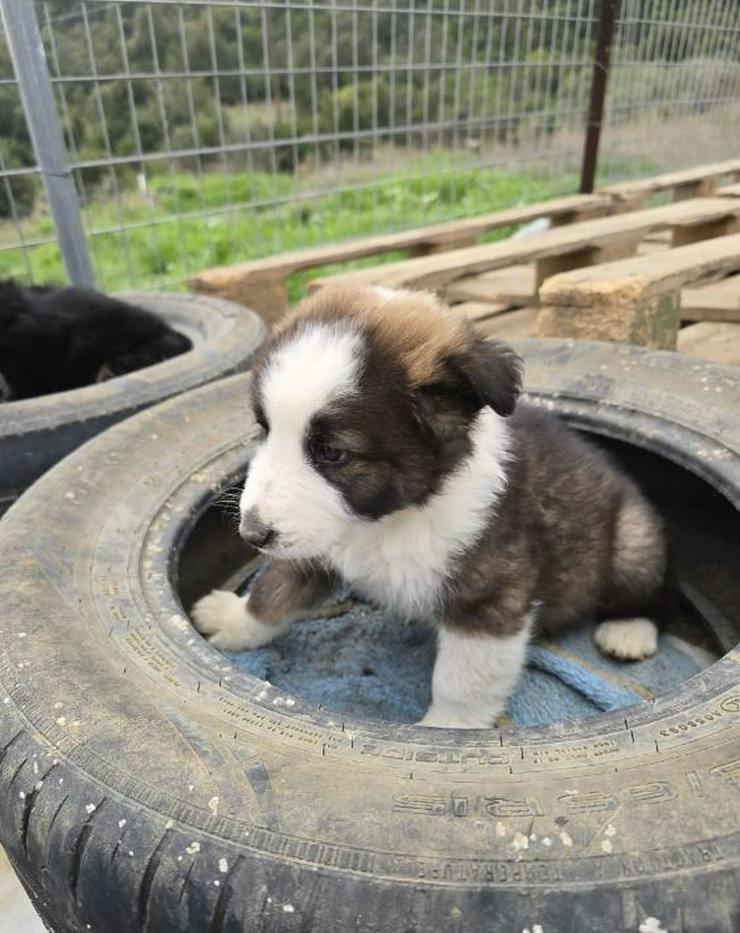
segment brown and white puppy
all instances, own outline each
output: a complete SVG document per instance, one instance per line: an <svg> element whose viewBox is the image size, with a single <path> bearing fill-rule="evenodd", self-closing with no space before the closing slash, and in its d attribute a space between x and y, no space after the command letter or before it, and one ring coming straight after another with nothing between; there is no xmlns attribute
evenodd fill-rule
<svg viewBox="0 0 740 933"><path fill-rule="evenodd" d="M194 620L215 646L233 651L266 645L343 579L368 599L400 615L432 621L438 627L438 649L432 681L432 705L421 723L432 726L488 727L502 711L524 663L527 642L533 632L571 625L591 615L603 619L595 634L603 651L624 658L642 658L657 650L657 626L641 614L658 612L665 585L666 553L661 521L633 483L599 451L548 414L515 403L520 389L520 361L511 349L480 337L468 322L454 315L430 293L327 287L304 302L267 344L254 370L252 405L262 436L241 496L241 535L274 560L246 598L216 590L194 605Z"/></svg>

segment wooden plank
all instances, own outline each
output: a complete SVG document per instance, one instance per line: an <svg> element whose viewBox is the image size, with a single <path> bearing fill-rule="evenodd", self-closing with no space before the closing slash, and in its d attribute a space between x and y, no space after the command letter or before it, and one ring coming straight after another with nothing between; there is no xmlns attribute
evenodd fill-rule
<svg viewBox="0 0 740 933"><path fill-rule="evenodd" d="M501 340L507 342L536 335L536 323L539 309L535 307L528 307L509 311L505 313L476 323L476 329L487 337Z"/></svg>
<svg viewBox="0 0 740 933"><path fill-rule="evenodd" d="M560 219L569 216L594 216L608 213L610 205L608 197L599 195L576 195L527 205L414 229L398 233L364 238L325 245L231 265L212 268L197 275L190 281L194 290L222 294L247 278L281 278L297 271L426 245L430 247L447 244L454 245L462 238L475 238L494 229L522 223L541 217Z"/></svg>
<svg viewBox="0 0 740 933"><path fill-rule="evenodd" d="M707 164L651 177L628 181L600 187L597 192L628 201L638 197L646 197L652 194L667 190L701 184L705 180L713 181L726 175L740 174L740 159L735 159L722 162ZM706 189L699 194L709 193Z"/></svg>
<svg viewBox="0 0 740 933"><path fill-rule="evenodd" d="M676 224L672 231L671 246L674 248L709 239L729 235L735 233L740 229L737 217L726 217L699 224Z"/></svg>
<svg viewBox="0 0 740 933"><path fill-rule="evenodd" d="M670 248L670 240L662 240L644 239L639 243L635 254L639 256L646 255L653 255L664 251Z"/></svg>
<svg viewBox="0 0 740 933"><path fill-rule="evenodd" d="M469 302L463 302L452 305L450 309L453 313L462 315L472 321L476 321L496 315L500 314L509 310L511 306L503 303L471 301Z"/></svg>
<svg viewBox="0 0 740 933"><path fill-rule="evenodd" d="M541 303L576 306L589 306L602 297L607 298L617 293L642 299L676 291L688 285L740 269L740 233L725 237L720 237L646 256L638 257L602 265L585 267L553 278L544 284L540 293Z"/></svg>
<svg viewBox="0 0 740 933"><path fill-rule="evenodd" d="M527 238L512 239L451 252L431 258L423 257L350 272L338 276L315 279L311 286L315 290L331 281L356 284L374 284L441 289L462 278L509 266L580 253L582 264L599 262L601 256L629 240L633 241L654 230L671 228L678 224L700 224L740 215L740 203L728 198L692 199L691 200L632 213L625 213L555 228Z"/></svg>
<svg viewBox="0 0 740 933"><path fill-rule="evenodd" d="M659 253L577 270L557 276L545 283L540 292L541 309L537 325L538 335L588 339L623 341L651 347L670 349L676 347L680 318L681 289L687 284L716 277L740 269L740 233Z"/></svg>
<svg viewBox="0 0 740 933"><path fill-rule="evenodd" d="M716 192L716 196L736 197L740 197L740 183L733 183L735 184L726 185L720 188Z"/></svg>
<svg viewBox="0 0 740 933"><path fill-rule="evenodd" d="M480 275L460 279L452 283L446 291L444 296L449 300L460 300L501 302L513 306L522 306L532 303L536 300L535 281L535 271L533 266L517 265Z"/></svg>
<svg viewBox="0 0 740 933"><path fill-rule="evenodd" d="M682 291L681 300L681 320L697 322L703 321L724 322L740 322L740 275L735 275L721 281L698 288L687 288Z"/></svg>
<svg viewBox="0 0 740 933"><path fill-rule="evenodd" d="M690 325L680 330L678 337L678 350L688 355L717 363L740 366L740 323L716 323L704 322Z"/></svg>

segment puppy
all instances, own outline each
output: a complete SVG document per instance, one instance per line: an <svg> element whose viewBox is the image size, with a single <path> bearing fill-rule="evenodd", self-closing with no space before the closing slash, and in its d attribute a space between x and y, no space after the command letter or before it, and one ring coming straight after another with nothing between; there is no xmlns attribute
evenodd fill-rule
<svg viewBox="0 0 740 933"><path fill-rule="evenodd" d="M0 373L5 386L5 400L17 400L76 388L151 365L191 349L191 341L150 312L95 291L69 287L58 288L46 286L24 287L10 280L0 281Z"/></svg>
<svg viewBox="0 0 740 933"><path fill-rule="evenodd" d="M439 633L430 707L421 723L432 727L488 728L503 710L522 667L529 637L594 617L602 620L594 637L604 653L635 660L656 652L657 628L649 617L659 615L666 596L666 546L660 520L634 484L601 452L549 414L516 403L520 388L520 361L511 349L482 337L429 293L333 287L306 300L264 347L254 371L251 401L261 437L240 499L241 536L273 560L246 598L216 590L194 605L194 623L219 649L240 650L266 645L343 580L368 599L400 615L434 622Z"/></svg>

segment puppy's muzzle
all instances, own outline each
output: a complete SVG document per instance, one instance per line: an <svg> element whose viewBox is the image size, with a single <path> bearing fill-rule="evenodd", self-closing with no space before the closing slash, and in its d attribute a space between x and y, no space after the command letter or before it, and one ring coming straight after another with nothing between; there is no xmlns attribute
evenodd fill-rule
<svg viewBox="0 0 740 933"><path fill-rule="evenodd" d="M251 508L242 515L239 528L239 534L247 544L260 550L268 548L275 543L277 536L276 530L262 521L259 517L255 508Z"/></svg>

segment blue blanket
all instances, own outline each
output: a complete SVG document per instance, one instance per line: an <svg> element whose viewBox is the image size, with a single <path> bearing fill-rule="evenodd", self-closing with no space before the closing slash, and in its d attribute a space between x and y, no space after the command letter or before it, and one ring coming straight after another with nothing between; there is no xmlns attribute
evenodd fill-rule
<svg viewBox="0 0 740 933"><path fill-rule="evenodd" d="M419 720L428 706L435 649L435 632L425 625L401 620L357 602L345 614L311 619L296 623L274 643L262 649L230 655L236 666L290 693L302 696L334 714L366 719L411 722ZM697 673L702 666L673 639L661 637L658 654L644 661L623 663L603 657L592 642L592 625L559 637L556 643L532 643L526 665L508 705L510 721L519 726L541 725L557 721L593 716L602 711L629 706L667 690Z"/></svg>

